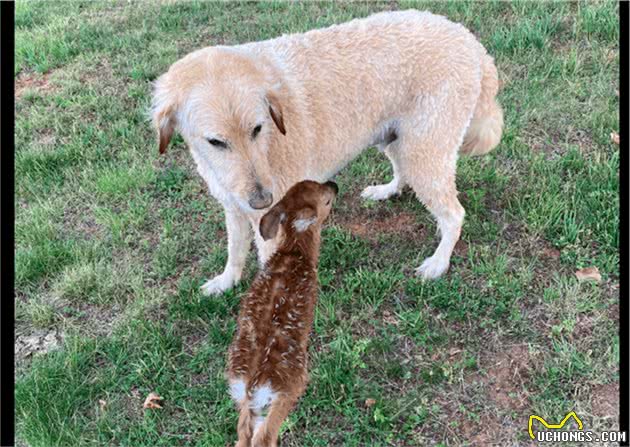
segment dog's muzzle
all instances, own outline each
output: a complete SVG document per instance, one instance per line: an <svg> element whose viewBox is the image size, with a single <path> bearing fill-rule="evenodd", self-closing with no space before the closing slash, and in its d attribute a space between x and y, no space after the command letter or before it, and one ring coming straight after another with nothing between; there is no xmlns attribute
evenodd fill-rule
<svg viewBox="0 0 630 447"><path fill-rule="evenodd" d="M255 190L249 197L248 204L254 209L261 209L268 208L273 202L273 197L272 193L261 185L257 183L255 186Z"/></svg>

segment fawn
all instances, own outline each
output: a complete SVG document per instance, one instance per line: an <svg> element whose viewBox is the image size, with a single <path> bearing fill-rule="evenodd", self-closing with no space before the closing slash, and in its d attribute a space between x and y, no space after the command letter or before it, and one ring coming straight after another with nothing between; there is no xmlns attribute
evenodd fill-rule
<svg viewBox="0 0 630 447"><path fill-rule="evenodd" d="M278 237L278 248L258 274L246 296L242 298L237 331L229 351L227 376L231 395L239 407L238 436L237 447L256 447L277 446L280 426L304 391L308 380L307 365L307 343L313 320L318 291L317 268L319 255L321 226L329 214L338 189L334 182L320 183L312 181L302 181L289 189L285 196L264 215L260 222L260 232L264 240Z"/></svg>

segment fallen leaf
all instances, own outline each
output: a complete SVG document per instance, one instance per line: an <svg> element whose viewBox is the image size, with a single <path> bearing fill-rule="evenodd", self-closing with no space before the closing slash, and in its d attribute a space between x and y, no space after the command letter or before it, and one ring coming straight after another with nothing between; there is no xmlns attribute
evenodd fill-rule
<svg viewBox="0 0 630 447"><path fill-rule="evenodd" d="M618 133L614 132L613 131L610 135L611 139L612 142L618 145L620 144L620 137Z"/></svg>
<svg viewBox="0 0 630 447"><path fill-rule="evenodd" d="M143 404L143 408L146 409L161 409L162 407L157 403L155 401L163 400L163 398L158 395L157 394L152 392L148 395Z"/></svg>
<svg viewBox="0 0 630 447"><path fill-rule="evenodd" d="M104 410L107 404L108 403L104 400L101 399L97 402L99 402L99 406L101 410Z"/></svg>
<svg viewBox="0 0 630 447"><path fill-rule="evenodd" d="M575 272L575 275L578 281L584 281L591 280L597 282L601 282L601 276L597 267L588 267L586 268L580 269Z"/></svg>
<svg viewBox="0 0 630 447"><path fill-rule="evenodd" d="M560 251L555 248L551 247L547 247L543 249L542 254L547 258L554 259L558 259L561 255Z"/></svg>
<svg viewBox="0 0 630 447"><path fill-rule="evenodd" d="M449 351L449 356L454 356L459 353L463 351L462 350L457 348L451 348Z"/></svg>
<svg viewBox="0 0 630 447"><path fill-rule="evenodd" d="M369 398L365 400L365 407L368 408L372 407L376 402L376 400L372 398Z"/></svg>

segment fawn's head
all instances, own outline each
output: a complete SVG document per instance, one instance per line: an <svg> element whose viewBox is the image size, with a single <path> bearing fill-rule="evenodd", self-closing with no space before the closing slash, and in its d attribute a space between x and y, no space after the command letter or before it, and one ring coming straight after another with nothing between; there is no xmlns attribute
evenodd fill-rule
<svg viewBox="0 0 630 447"><path fill-rule="evenodd" d="M299 235L309 230L319 230L331 211L333 201L337 194L338 190L337 184L331 181L324 183L306 180L298 183L291 187L282 199L267 212L260 221L260 233L264 240L275 238L280 232L282 237L291 234Z"/></svg>

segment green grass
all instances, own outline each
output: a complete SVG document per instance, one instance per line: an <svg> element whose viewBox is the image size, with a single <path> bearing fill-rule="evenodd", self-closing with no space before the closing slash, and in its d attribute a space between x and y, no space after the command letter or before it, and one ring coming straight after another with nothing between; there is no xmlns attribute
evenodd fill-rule
<svg viewBox="0 0 630 447"><path fill-rule="evenodd" d="M336 177L342 191L324 235L320 267L321 292L311 342L310 386L282 429L283 446L525 445L529 413L555 421L574 408L589 430L614 429L618 415L601 411L600 385L618 383L619 148L610 142L610 133L618 131L618 12L616 3L455 2L345 3L210 3L22 2L16 3L16 327L19 337L50 331L64 336L60 348L31 357L19 352L16 390L17 432L22 445L220 446L234 443L237 417L223 379L226 350L234 330L239 300L257 268L252 255L243 284L215 299L200 296L199 285L221 270L226 260L226 236L222 210L208 195L180 138L176 138L167 157L159 157L147 114L151 82L173 62L193 49L214 44L233 44L326 26L384 9L416 7L443 14L470 27L495 58L504 85L499 96L505 110L505 132L500 146L486 157L460 159L457 184L467 213L461 245L453 256L451 271L439 281L423 283L410 274L436 247L435 223L410 192L385 203L365 203L358 198L363 186L391 179L391 169L384 157L371 148ZM600 284L576 282L575 269L598 266L603 278ZM165 397L163 410L144 411L141 404L150 391Z"/></svg>

